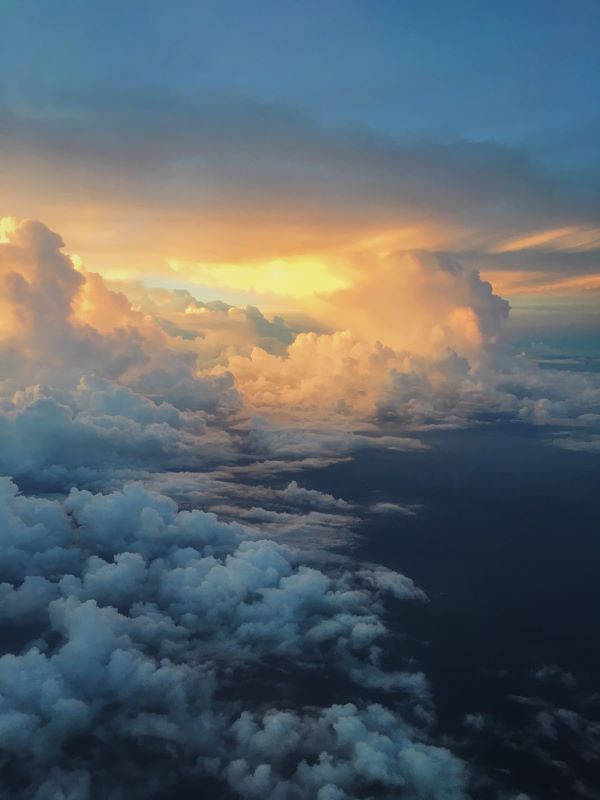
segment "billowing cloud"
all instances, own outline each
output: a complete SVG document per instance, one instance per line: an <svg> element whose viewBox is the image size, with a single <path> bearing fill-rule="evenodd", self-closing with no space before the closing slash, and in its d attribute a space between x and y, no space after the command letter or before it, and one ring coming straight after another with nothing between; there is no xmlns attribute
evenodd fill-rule
<svg viewBox="0 0 600 800"><path fill-rule="evenodd" d="M73 489L64 502L23 497L6 478L0 484L1 549L0 620L8 639L0 664L0 745L14 791L28 797L73 784L82 800L104 794L141 797L171 786L174 764L178 780L194 780L199 787L227 783L238 797L349 797L377 786L390 793L403 786L411 797L459 800L467 796L465 767L445 749L426 742L432 711L426 680L420 673L390 672L380 666L380 650L388 635L384 622L386 594L413 603L425 596L407 577L369 564L357 569L342 561L319 567L304 564L297 553L201 511L179 511L172 500L132 483L119 493L101 495ZM261 669L274 659L279 663L283 680L287 669L311 672L324 669L381 696L381 702L339 703L325 707L269 707L258 701L242 708L237 687L260 679ZM110 788L100 766L116 745L133 759L113 769ZM148 761L144 778L137 772L135 752L149 759L161 753L155 770ZM26 643L10 647L13 636L25 637ZM75 742L89 742L79 753Z"/></svg>
<svg viewBox="0 0 600 800"><path fill-rule="evenodd" d="M439 354L449 350L472 359L499 342L503 322L508 318L509 304L494 293L490 284L481 280L477 271L465 269L456 259L422 252L384 254L354 267L355 278L351 287L336 293L324 301L337 325L350 329L363 340L383 342L397 351L406 351L419 355Z"/></svg>
<svg viewBox="0 0 600 800"><path fill-rule="evenodd" d="M156 402L110 381L88 374L70 391L49 389L38 385L14 393L10 399L5 399L0 417L0 433L4 446L0 455L0 469L3 473L35 481L46 487L68 487L71 481L103 484L115 469L125 475L142 468L148 470L170 467L191 468L231 460L233 449L231 435L210 423L205 414L184 412L165 402Z"/></svg>
<svg viewBox="0 0 600 800"><path fill-rule="evenodd" d="M372 512L414 516L418 506L380 501L366 508L277 475L330 464L364 450L425 450L414 431L476 423L487 414L556 427L570 435L554 437L566 448L590 435L599 419L600 387L593 374L543 369L502 349L501 336L507 306L477 274L452 261L421 253L380 258L371 273L352 277L352 286L321 299L312 310L323 314L320 328L298 332L285 318L265 316L258 308L199 301L185 290L149 289L140 284L110 284L64 253L61 239L38 222L6 223L0 248L1 472L14 477L0 482L0 623L6 644L0 660L0 745L13 796L39 800L55 796L89 800L166 792L177 782L212 793L227 786L234 796L337 800L401 792L415 800L465 800L468 788L466 766L434 736L435 713L425 676L412 666L409 654L392 670L385 655L395 639L386 626L388 602L427 602L427 595L410 578L375 564L357 564L322 548L350 543L361 519ZM330 311L337 308L347 330L322 328ZM315 670L328 682L326 703L315 689ZM16 486L37 494L23 497Z"/></svg>
<svg viewBox="0 0 600 800"><path fill-rule="evenodd" d="M0 247L2 327L0 331L0 361L4 374L2 424L10 444L3 467L12 474L75 469L86 449L94 449L96 470L102 464L196 468L204 460L228 459L233 441L264 458L341 457L361 447L418 447L420 443L402 436L380 437L369 420L396 420L408 427L461 424L489 411L533 422L592 424L597 414L599 388L592 376L543 370L502 353L502 328L509 308L477 274L452 260L422 253L381 256L360 271L350 259L345 271L353 286L331 294L313 307L331 327L340 321L347 330L296 332L280 317L266 318L257 307L243 309L216 302L202 303L187 292L144 288L138 284L122 285L131 298L65 255L61 239L38 222L7 222ZM356 432L362 424L370 435Z"/></svg>

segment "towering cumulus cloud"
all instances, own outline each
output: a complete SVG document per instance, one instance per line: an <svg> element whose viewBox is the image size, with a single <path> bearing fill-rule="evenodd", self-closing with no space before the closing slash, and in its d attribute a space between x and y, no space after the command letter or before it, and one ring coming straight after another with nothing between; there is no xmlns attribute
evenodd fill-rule
<svg viewBox="0 0 600 800"><path fill-rule="evenodd" d="M4 396L0 425L5 443L0 460L3 471L54 483L67 480L67 471L76 481L116 467L126 469L137 465L195 467L207 461L227 460L231 445L230 436L212 421L237 409L239 401L230 376L200 378L193 372L197 355L183 338L168 336L154 318L134 310L124 295L109 290L99 276L78 271L63 252L60 238L38 222L5 225L5 241L0 246L2 336L0 347ZM146 394L133 390L137 382L148 389Z"/></svg>
<svg viewBox="0 0 600 800"><path fill-rule="evenodd" d="M390 608L399 621L407 604L428 602L425 593L403 574L324 552L323 543L349 533L361 514L395 511L405 522L419 513L417 505L374 504L371 511L289 480L285 486L260 485L282 469L301 471L370 448L423 449L413 432L434 425L469 424L489 410L524 419L584 426L596 419L599 387L574 373L567 381L506 356L498 342L508 307L477 274L452 261L421 253L379 256L368 271L349 263L343 288L323 298L311 309L321 321L319 331L293 329L285 319L217 302L203 303L187 292L108 283L65 254L60 237L38 222L5 221L0 246L0 442L0 622L4 646L0 661L0 745L6 797L28 800L109 800L209 796L320 800L401 796L410 800L464 800L470 775L462 761L436 740L435 713L426 677L411 666L410 654L388 628ZM381 436L383 421L395 427ZM400 654L391 667L390 648Z"/></svg>
<svg viewBox="0 0 600 800"><path fill-rule="evenodd" d="M352 286L334 294L330 302L335 317L364 340L379 340L396 349L426 356L451 349L462 356L477 360L498 342L509 308L508 302L494 294L489 283L481 280L477 272L464 269L455 258L423 252L381 254L355 266Z"/></svg>
<svg viewBox="0 0 600 800"><path fill-rule="evenodd" d="M7 412L15 419L32 410L62 406L62 414L79 424L102 417L120 421L113 426L103 422L97 436L110 437L122 425L172 451L179 467L185 465L190 442L195 449L201 437L216 436L225 450L227 420L250 413L309 422L393 416L416 425L460 420L491 408L528 419L565 419L590 414L597 397L593 386L582 392L575 375L562 393L549 374L542 374L530 364L507 357L502 348L502 329L509 307L478 275L452 259L427 253L381 254L360 265L351 260L343 269L345 288L320 297L310 308L320 321L320 331L294 331L281 317L267 318L254 306L243 309L217 302L201 303L186 291L166 291L130 284L108 286L101 276L76 266L64 252L62 240L40 223L7 221L0 249L1 287L0 359Z"/></svg>

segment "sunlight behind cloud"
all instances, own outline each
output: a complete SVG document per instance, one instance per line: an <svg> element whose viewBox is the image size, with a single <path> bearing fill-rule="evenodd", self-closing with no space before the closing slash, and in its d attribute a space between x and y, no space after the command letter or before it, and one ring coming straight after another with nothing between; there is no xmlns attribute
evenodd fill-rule
<svg viewBox="0 0 600 800"><path fill-rule="evenodd" d="M16 230L17 226L17 222L15 218L10 216L0 218L0 243L7 243L10 239L10 235Z"/></svg>
<svg viewBox="0 0 600 800"><path fill-rule="evenodd" d="M277 259L263 263L221 263L185 262L174 260L168 262L171 269L188 280L201 285L220 287L266 294L273 294L300 298L322 293L327 293L345 288L349 285L347 281L332 272L327 264L318 258L301 256Z"/></svg>

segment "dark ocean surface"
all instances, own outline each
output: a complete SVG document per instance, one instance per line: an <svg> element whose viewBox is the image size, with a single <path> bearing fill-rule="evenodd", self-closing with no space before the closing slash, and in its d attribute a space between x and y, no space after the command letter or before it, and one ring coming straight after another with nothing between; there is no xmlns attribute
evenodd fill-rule
<svg viewBox="0 0 600 800"><path fill-rule="evenodd" d="M423 669L431 684L438 716L439 737L474 767L473 797L498 797L498 787L506 787L508 798L523 793L535 799L600 797L600 643L598 618L600 604L600 454L564 451L550 444L550 431L512 422L424 435L431 449L421 452L372 451L359 454L355 459L302 475L302 484L369 506L375 502L419 503L422 507L414 518L397 514L367 516L360 529L355 558L379 563L408 575L429 594L429 604L399 604L390 611L389 626L406 636L389 654L390 666Z"/></svg>

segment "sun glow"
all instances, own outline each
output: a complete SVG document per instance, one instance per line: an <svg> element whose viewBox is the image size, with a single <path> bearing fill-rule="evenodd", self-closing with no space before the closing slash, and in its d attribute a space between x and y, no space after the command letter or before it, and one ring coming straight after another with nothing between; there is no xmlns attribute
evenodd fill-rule
<svg viewBox="0 0 600 800"><path fill-rule="evenodd" d="M272 260L262 263L219 263L168 261L169 266L175 273L196 284L214 287L220 287L257 293L302 298L346 288L349 284L344 278L334 273L329 264L319 258L310 256L300 256Z"/></svg>
<svg viewBox="0 0 600 800"><path fill-rule="evenodd" d="M0 243L5 244L9 242L11 234L15 232L17 227L17 223L16 219L10 216L0 218Z"/></svg>

